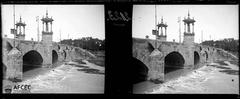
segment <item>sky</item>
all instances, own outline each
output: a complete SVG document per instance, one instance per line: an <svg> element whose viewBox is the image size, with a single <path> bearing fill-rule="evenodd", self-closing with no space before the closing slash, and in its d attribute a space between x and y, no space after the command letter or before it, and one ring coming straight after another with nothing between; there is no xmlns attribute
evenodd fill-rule
<svg viewBox="0 0 240 99"><path fill-rule="evenodd" d="M186 18L189 10L190 13L190 18L194 17L195 21L194 27L195 37L194 36L195 40L194 42L199 43L201 42L201 34L203 34L203 41L208 40L218 40L226 38L230 38L239 39L239 21L238 17L239 17L238 5L158 5L156 6L157 10L157 21L159 22L161 21L161 17L163 17L164 24L166 21L168 26L167 29L167 41L173 41L174 38L176 40L175 41L179 42L179 28L178 17L181 17L181 21L185 16ZM133 19L132 36L138 38L145 38L146 35L148 35L150 39L155 39L155 35L152 35L152 31L155 27L155 5L134 5L133 8ZM181 22L181 29L182 37L181 41L183 40L183 36L184 26L183 22L182 20Z"/></svg>
<svg viewBox="0 0 240 99"><path fill-rule="evenodd" d="M53 26L52 24L53 32L53 41L59 42L60 40L60 32L61 34L61 40L70 38L72 39L76 39L84 37L89 37L98 38L102 40L105 39L105 33L104 12L104 5L15 5L15 21L19 21L21 15L23 21L26 23L25 32L26 36L25 37L26 40L31 40L32 37L36 42L37 40L37 23L36 18L38 15L40 19L44 16L46 16L46 10L48 10L48 16L53 18ZM8 38L13 38L13 34L10 34L10 29L13 28L14 21L13 12L13 5L2 5L2 36L6 34ZM41 39L42 25L41 19L39 22L40 39Z"/></svg>

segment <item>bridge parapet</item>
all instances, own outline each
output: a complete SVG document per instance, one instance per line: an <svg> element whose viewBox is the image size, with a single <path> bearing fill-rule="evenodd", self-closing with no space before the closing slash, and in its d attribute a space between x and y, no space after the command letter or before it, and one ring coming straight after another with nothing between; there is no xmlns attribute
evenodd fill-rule
<svg viewBox="0 0 240 99"><path fill-rule="evenodd" d="M5 59L8 60L4 63L7 67L6 72L6 78L15 79L22 79L22 67L23 63L21 59L22 57L22 53L18 50L19 49L13 48L7 55Z"/></svg>

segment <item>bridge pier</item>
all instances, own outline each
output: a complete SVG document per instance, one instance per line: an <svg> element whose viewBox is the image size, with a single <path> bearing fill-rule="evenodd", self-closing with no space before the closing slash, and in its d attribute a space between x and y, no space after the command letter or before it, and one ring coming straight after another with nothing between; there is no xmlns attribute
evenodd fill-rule
<svg viewBox="0 0 240 99"><path fill-rule="evenodd" d="M6 74L6 78L9 79L17 79L21 80L22 78L22 70L23 66L22 68L23 63L22 58L22 54L18 49L14 48L8 53L7 57L7 61L8 59L6 66L7 64Z"/></svg>
<svg viewBox="0 0 240 99"><path fill-rule="evenodd" d="M146 80L155 81L153 82L158 81L159 81L163 82L165 78L164 77L164 73L154 70L152 71L148 71L150 72L149 75L148 79Z"/></svg>
<svg viewBox="0 0 240 99"><path fill-rule="evenodd" d="M154 81L164 81L164 62L161 57L163 56L160 55L155 55L157 56L149 57L150 59L148 60L151 60L148 65L148 67L150 67L149 69L148 76L147 80Z"/></svg>
<svg viewBox="0 0 240 99"><path fill-rule="evenodd" d="M185 49L184 50L184 56L188 59L185 59L185 61L184 68L193 69L194 67L194 46L193 45L185 44L183 45Z"/></svg>
<svg viewBox="0 0 240 99"><path fill-rule="evenodd" d="M49 46L44 45L44 48L42 49L43 55L42 53L43 60L42 67L49 68L53 67L52 66L52 46L47 45Z"/></svg>

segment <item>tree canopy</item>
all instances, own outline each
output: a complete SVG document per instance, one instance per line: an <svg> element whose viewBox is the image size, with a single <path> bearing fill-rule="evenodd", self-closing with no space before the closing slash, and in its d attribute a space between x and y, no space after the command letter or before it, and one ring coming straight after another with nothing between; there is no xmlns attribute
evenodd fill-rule
<svg viewBox="0 0 240 99"><path fill-rule="evenodd" d="M105 50L105 40L101 40L97 38L88 37L84 37L80 39L73 39L75 40L70 39L66 39L61 41L60 43L63 44L71 45L77 47L81 47L81 48L93 51L98 51Z"/></svg>
<svg viewBox="0 0 240 99"><path fill-rule="evenodd" d="M232 38L228 38L226 39L214 41L213 40L207 41L202 42L203 45L212 46L212 47L221 48L227 51L236 52L238 52L239 48L238 49L239 45L239 40L235 40Z"/></svg>

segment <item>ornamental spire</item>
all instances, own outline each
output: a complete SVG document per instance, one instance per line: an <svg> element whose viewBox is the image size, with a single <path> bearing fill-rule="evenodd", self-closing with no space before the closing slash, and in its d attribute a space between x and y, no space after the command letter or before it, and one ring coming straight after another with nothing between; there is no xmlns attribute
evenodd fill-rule
<svg viewBox="0 0 240 99"><path fill-rule="evenodd" d="M22 22L22 19L20 15L20 22Z"/></svg>
<svg viewBox="0 0 240 99"><path fill-rule="evenodd" d="M46 10L46 17L48 17L48 10Z"/></svg>
<svg viewBox="0 0 240 99"><path fill-rule="evenodd" d="M161 18L161 23L163 23L163 15Z"/></svg>

